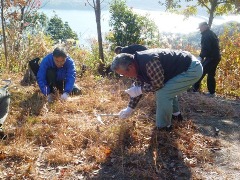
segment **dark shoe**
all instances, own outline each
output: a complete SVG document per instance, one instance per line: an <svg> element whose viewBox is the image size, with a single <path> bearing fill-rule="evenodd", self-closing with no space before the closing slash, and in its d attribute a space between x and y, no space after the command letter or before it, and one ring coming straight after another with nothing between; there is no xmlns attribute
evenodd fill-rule
<svg viewBox="0 0 240 180"><path fill-rule="evenodd" d="M214 93L212 94L209 92L205 93L204 94L204 95L211 98L216 97L216 94Z"/></svg>
<svg viewBox="0 0 240 180"><path fill-rule="evenodd" d="M165 131L169 132L172 131L173 127L171 124L170 126L159 128L161 127L155 127L155 130L160 131Z"/></svg>
<svg viewBox="0 0 240 180"><path fill-rule="evenodd" d="M198 93L200 91L198 90L197 90L192 87L188 89L187 92Z"/></svg>
<svg viewBox="0 0 240 180"><path fill-rule="evenodd" d="M73 85L73 89L71 93L74 97L75 94L75 96L80 95L82 95L82 89L80 88L75 84Z"/></svg>
<svg viewBox="0 0 240 180"><path fill-rule="evenodd" d="M182 118L181 112L180 114L176 116L172 115L172 120L175 121L182 122L183 120L183 116Z"/></svg>
<svg viewBox="0 0 240 180"><path fill-rule="evenodd" d="M1 126L1 123L0 126L0 139L2 139L6 136L5 135Z"/></svg>
<svg viewBox="0 0 240 180"><path fill-rule="evenodd" d="M80 88L76 86L74 86L72 91L71 94L74 95L82 95L82 91L81 88Z"/></svg>

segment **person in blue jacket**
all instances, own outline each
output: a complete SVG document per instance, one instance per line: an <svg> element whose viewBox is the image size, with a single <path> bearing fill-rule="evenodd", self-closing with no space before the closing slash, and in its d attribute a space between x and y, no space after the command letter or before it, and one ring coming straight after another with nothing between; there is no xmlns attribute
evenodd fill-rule
<svg viewBox="0 0 240 180"><path fill-rule="evenodd" d="M80 92L79 88L75 85L76 72L74 60L66 54L65 50L62 48L58 47L54 49L53 53L48 54L46 57L44 57L40 64L39 69L37 73L37 82L42 93L48 97L48 102L52 102L53 101L55 97L54 95L57 91L58 90L61 95L61 99L63 100L67 100L69 96L70 92L76 95L81 93Z"/></svg>

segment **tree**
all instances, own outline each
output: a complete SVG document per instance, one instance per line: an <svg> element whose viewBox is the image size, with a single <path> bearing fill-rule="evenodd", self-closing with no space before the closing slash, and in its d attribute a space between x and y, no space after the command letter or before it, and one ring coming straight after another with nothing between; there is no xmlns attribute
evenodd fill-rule
<svg viewBox="0 0 240 180"><path fill-rule="evenodd" d="M110 11L111 15L110 20L110 27L112 27L112 34L108 37L109 41L110 41L116 45L124 46L132 44L151 44L152 40L157 40L158 31L156 30L158 29L153 21L151 21L146 17L148 16L142 16L135 13L127 6L125 1L123 0L113 0L110 5Z"/></svg>
<svg viewBox="0 0 240 180"><path fill-rule="evenodd" d="M49 20L46 14L37 12L38 13L36 13L32 16L28 17L25 19L27 26L25 27L27 31L28 32L32 34L37 34L39 31L44 32L46 31L48 22L49 22Z"/></svg>
<svg viewBox="0 0 240 180"><path fill-rule="evenodd" d="M33 14L39 9L41 5L41 1L39 0L18 0L11 1L13 0L7 0L3 1L1 0L1 13L2 27L3 37L5 56L7 69L8 67L8 60L10 55L14 57L11 59L17 59L18 54L20 47L21 43L22 44L24 29L26 25L25 20L27 16L31 16Z"/></svg>
<svg viewBox="0 0 240 180"><path fill-rule="evenodd" d="M72 39L77 40L78 38L77 34L71 29L67 21L66 23L65 21L63 31L63 35L64 39Z"/></svg>
<svg viewBox="0 0 240 180"><path fill-rule="evenodd" d="M4 5L3 0L1 0L1 15L2 29L3 37L4 51L5 59L6 67L8 67L8 53L7 49L6 36L5 25L4 10Z"/></svg>
<svg viewBox="0 0 240 180"><path fill-rule="evenodd" d="M182 1L176 0L160 0L159 3L160 4L166 6L166 9L171 11L177 11L181 13L188 17L192 15L196 15L198 11L198 6L202 7L206 9L209 16L208 23L210 27L211 27L213 20L215 16L219 16L230 13L235 13L239 12L240 8L240 1L238 0L196 0L198 1L192 0L186 0ZM181 3L184 2L185 2L185 4ZM182 9L179 11L178 10L178 9Z"/></svg>
<svg viewBox="0 0 240 180"><path fill-rule="evenodd" d="M69 39L73 39L77 40L78 39L77 35L70 27L67 22L63 23L62 19L55 14L54 17L53 17L50 19L48 27L46 31L52 38L55 42L58 42L60 40L65 41L63 40Z"/></svg>
<svg viewBox="0 0 240 180"><path fill-rule="evenodd" d="M104 60L103 45L102 40L101 23L101 4L104 0L102 0L102 2L99 1L101 0L92 0L92 3L89 2L89 0L87 0L87 3L94 9L96 21L97 26L98 42L99 55L99 59L101 60L99 65L98 70L101 75L104 75Z"/></svg>

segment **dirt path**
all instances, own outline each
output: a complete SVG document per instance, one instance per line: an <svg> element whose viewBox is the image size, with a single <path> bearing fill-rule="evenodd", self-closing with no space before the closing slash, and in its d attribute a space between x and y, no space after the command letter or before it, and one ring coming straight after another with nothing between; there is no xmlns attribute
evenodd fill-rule
<svg viewBox="0 0 240 180"><path fill-rule="evenodd" d="M205 179L225 179L238 180L240 176L240 130L240 102L238 101L225 100L218 97L211 99L197 95L198 102L191 102L189 106L194 107L195 111L189 112L188 114L193 121L197 126L201 133L214 139L218 139L221 145L221 148L213 150L214 152L214 163L205 164L201 167L192 168L196 173L201 175ZM199 103L205 104L204 106L199 105Z"/></svg>

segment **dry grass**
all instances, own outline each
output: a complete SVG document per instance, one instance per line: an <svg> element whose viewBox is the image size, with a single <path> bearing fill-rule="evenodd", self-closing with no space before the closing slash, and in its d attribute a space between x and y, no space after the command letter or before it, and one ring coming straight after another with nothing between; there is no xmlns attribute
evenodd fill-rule
<svg viewBox="0 0 240 180"><path fill-rule="evenodd" d="M214 163L212 148L219 148L221 144L215 139L207 137L200 133L194 124L191 120L180 123L174 122L174 129L171 133L154 131L154 120L155 104L153 94L146 95L145 100L140 102L139 107L131 118L125 121L112 117L102 117L105 124L104 126L97 121L96 114L101 113L116 113L127 105L128 97L123 92L129 82L124 80L96 79L93 76L89 75L77 81L83 89L83 95L78 97L72 97L69 101L65 103L58 101L52 104L48 104L45 97L41 95L36 85L25 87L19 85L20 79L16 76L12 76L13 84L11 88L12 99L11 104L11 110L5 125L5 132L8 137L4 140L0 140L0 178L7 179L79 179L83 178L88 179L163 179L188 178L199 179L202 177L197 173L192 172L191 168L206 163ZM183 113L188 117L194 112L201 110L216 116L227 116L234 114L234 110L226 106L219 105L213 100L206 102L201 96L195 97L183 94L181 98Z"/></svg>

